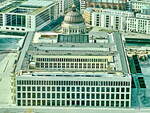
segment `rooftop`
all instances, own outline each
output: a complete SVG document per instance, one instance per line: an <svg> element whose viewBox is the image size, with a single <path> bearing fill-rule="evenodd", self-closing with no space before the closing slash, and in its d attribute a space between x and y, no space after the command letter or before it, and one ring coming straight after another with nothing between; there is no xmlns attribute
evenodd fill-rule
<svg viewBox="0 0 150 113"><path fill-rule="evenodd" d="M48 6L52 5L54 2L54 1L38 0L39 1L35 0L27 0L29 1L10 2L11 3L4 5L6 6L0 7L0 12L6 13L10 13L23 14L36 14L47 7Z"/></svg>
<svg viewBox="0 0 150 113"><path fill-rule="evenodd" d="M105 58L114 59L109 61L108 65L115 66L115 70L112 71L113 74L117 74L118 73L123 76L123 74L127 75L129 73L127 59L126 60L126 55L123 48L124 47L123 42L119 33L111 33L101 32L96 30L92 30L89 34L89 42L87 43L59 43L57 42L57 38L58 34L56 33L35 33L33 40L30 44L27 52L23 61L21 68L22 72L26 72L25 73L32 71L33 72L49 72L48 69L43 70L36 68L29 68L32 63L35 64L35 57L46 58L51 57L70 58L74 58L78 56L84 58ZM72 70L51 70L51 72L64 72L62 73L69 72L75 72ZM95 71L95 72L104 73L108 74L109 73L105 70L104 70ZM45 43L42 41L40 40L43 40L43 35L44 37L44 41L46 37L47 42L48 40L52 40L48 42L50 43ZM91 72L87 70L84 74L87 72L89 73ZM94 70L92 71L93 73L94 71ZM117 36L117 41L116 39ZM35 40L36 38L36 42Z"/></svg>

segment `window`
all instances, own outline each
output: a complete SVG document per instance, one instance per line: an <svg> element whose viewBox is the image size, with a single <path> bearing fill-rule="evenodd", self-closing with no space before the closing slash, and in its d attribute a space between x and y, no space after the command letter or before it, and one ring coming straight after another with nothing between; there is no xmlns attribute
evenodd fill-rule
<svg viewBox="0 0 150 113"><path fill-rule="evenodd" d="M52 91L55 91L55 87L52 87Z"/></svg>
<svg viewBox="0 0 150 113"><path fill-rule="evenodd" d="M95 92L95 87L92 87L91 90L93 92Z"/></svg>
<svg viewBox="0 0 150 113"><path fill-rule="evenodd" d="M70 104L70 101L68 99L67 101L67 106L71 105Z"/></svg>
<svg viewBox="0 0 150 113"><path fill-rule="evenodd" d="M39 93L37 93L37 98L41 98L41 94Z"/></svg>
<svg viewBox="0 0 150 113"><path fill-rule="evenodd" d="M17 98L21 98L21 93L17 93Z"/></svg>
<svg viewBox="0 0 150 113"><path fill-rule="evenodd" d="M111 99L114 99L114 94L111 94Z"/></svg>
<svg viewBox="0 0 150 113"><path fill-rule="evenodd" d="M88 99L90 99L90 94L88 92L86 95L87 100Z"/></svg>
<svg viewBox="0 0 150 113"><path fill-rule="evenodd" d="M105 87L102 87L101 90L101 92L105 92Z"/></svg>
<svg viewBox="0 0 150 113"><path fill-rule="evenodd" d="M36 87L32 87L32 91L36 91Z"/></svg>
<svg viewBox="0 0 150 113"><path fill-rule="evenodd" d="M86 106L90 106L90 101L86 101Z"/></svg>
<svg viewBox="0 0 150 113"><path fill-rule="evenodd" d="M22 88L22 91L26 91L26 87L24 85Z"/></svg>
<svg viewBox="0 0 150 113"><path fill-rule="evenodd" d="M77 87L77 92L81 91L80 90L80 87Z"/></svg>
<svg viewBox="0 0 150 113"><path fill-rule="evenodd" d="M62 106L65 106L65 100L62 100Z"/></svg>
<svg viewBox="0 0 150 113"><path fill-rule="evenodd" d="M83 92L81 95L82 100L83 99L85 99L85 94Z"/></svg>
<svg viewBox="0 0 150 113"><path fill-rule="evenodd" d="M82 87L82 92L85 92L85 87Z"/></svg>
<svg viewBox="0 0 150 113"><path fill-rule="evenodd" d="M129 101L126 101L126 107L129 107Z"/></svg>
<svg viewBox="0 0 150 113"><path fill-rule="evenodd" d="M26 100L22 100L22 105L25 106L26 106Z"/></svg>
<svg viewBox="0 0 150 113"><path fill-rule="evenodd" d="M101 99L105 99L105 94L101 94Z"/></svg>
<svg viewBox="0 0 150 113"><path fill-rule="evenodd" d="M106 89L106 92L110 92L110 88L108 86Z"/></svg>
<svg viewBox="0 0 150 113"><path fill-rule="evenodd" d="M119 92L121 90L118 88L116 88L116 92Z"/></svg>
<svg viewBox="0 0 150 113"><path fill-rule="evenodd" d="M99 101L96 101L96 106L99 106L100 102L99 104Z"/></svg>
<svg viewBox="0 0 150 113"><path fill-rule="evenodd" d="M50 100L47 100L47 106L50 106Z"/></svg>
<svg viewBox="0 0 150 113"><path fill-rule="evenodd" d="M109 101L106 101L106 105L108 108L109 104Z"/></svg>
<svg viewBox="0 0 150 113"><path fill-rule="evenodd" d="M36 98L36 93L32 93L32 98Z"/></svg>
<svg viewBox="0 0 150 113"><path fill-rule="evenodd" d="M20 106L21 106L21 100L17 100L17 105Z"/></svg>
<svg viewBox="0 0 150 113"><path fill-rule="evenodd" d="M45 93L42 93L42 98L45 98Z"/></svg>
<svg viewBox="0 0 150 113"><path fill-rule="evenodd" d="M77 93L76 96L78 100L80 97L80 93Z"/></svg>
<svg viewBox="0 0 150 113"><path fill-rule="evenodd" d="M115 92L115 88L112 87L111 90L111 92Z"/></svg>
<svg viewBox="0 0 150 113"><path fill-rule="evenodd" d="M47 87L47 91L50 91L50 87Z"/></svg>
<svg viewBox="0 0 150 113"><path fill-rule="evenodd" d="M111 105L113 108L114 104L114 101L111 101Z"/></svg>
<svg viewBox="0 0 150 113"><path fill-rule="evenodd" d="M41 91L41 87L37 87L37 91Z"/></svg>
<svg viewBox="0 0 150 113"><path fill-rule="evenodd" d="M129 94L126 94L126 99L129 99Z"/></svg>
<svg viewBox="0 0 150 113"><path fill-rule="evenodd" d="M95 101L91 101L91 106L95 106Z"/></svg>
<svg viewBox="0 0 150 113"><path fill-rule="evenodd" d="M75 99L75 93L73 93L71 94L73 99Z"/></svg>
<svg viewBox="0 0 150 113"><path fill-rule="evenodd" d="M90 87L88 87L86 88L87 92L90 92Z"/></svg>
<svg viewBox="0 0 150 113"><path fill-rule="evenodd" d="M129 92L130 89L128 88L126 88L126 92Z"/></svg>
<svg viewBox="0 0 150 113"><path fill-rule="evenodd" d="M96 87L96 92L100 92L100 87Z"/></svg>
<svg viewBox="0 0 150 113"><path fill-rule="evenodd" d="M104 101L101 101L101 106L104 106Z"/></svg>
<svg viewBox="0 0 150 113"><path fill-rule="evenodd" d="M55 93L52 93L52 98L55 98Z"/></svg>
<svg viewBox="0 0 150 113"><path fill-rule="evenodd" d="M52 106L55 106L55 100L52 100Z"/></svg>
<svg viewBox="0 0 150 113"><path fill-rule="evenodd" d="M41 100L37 100L37 105L40 106L41 104Z"/></svg>
<svg viewBox="0 0 150 113"><path fill-rule="evenodd" d="M65 91L65 87L62 87L62 91Z"/></svg>
<svg viewBox="0 0 150 113"><path fill-rule="evenodd" d="M84 106L85 105L85 101L81 101L81 105Z"/></svg>
<svg viewBox="0 0 150 113"><path fill-rule="evenodd" d="M62 98L65 98L65 93L62 93Z"/></svg>
<svg viewBox="0 0 150 113"><path fill-rule="evenodd" d="M22 98L26 98L26 93L22 93Z"/></svg>
<svg viewBox="0 0 150 113"><path fill-rule="evenodd" d="M31 93L27 93L27 97L30 98L31 98Z"/></svg>
<svg viewBox="0 0 150 113"><path fill-rule="evenodd" d="M21 87L19 86L17 86L17 91L21 91Z"/></svg>
<svg viewBox="0 0 150 113"><path fill-rule="evenodd" d="M119 99L119 94L116 94L116 99Z"/></svg>
<svg viewBox="0 0 150 113"><path fill-rule="evenodd" d="M107 99L111 98L109 96L111 95L107 94L106 95L106 99Z"/></svg>
<svg viewBox="0 0 150 113"><path fill-rule="evenodd" d="M125 92L125 89L123 88L121 88L121 92Z"/></svg>
<svg viewBox="0 0 150 113"><path fill-rule="evenodd" d="M91 98L94 99L95 99L95 94L91 94Z"/></svg>
<svg viewBox="0 0 150 113"><path fill-rule="evenodd" d="M67 93L67 97L69 100L70 96L70 93Z"/></svg>
<svg viewBox="0 0 150 113"><path fill-rule="evenodd" d="M100 99L100 94L96 94L96 99Z"/></svg>
<svg viewBox="0 0 150 113"><path fill-rule="evenodd" d="M42 91L45 91L45 87L42 87Z"/></svg>
<svg viewBox="0 0 150 113"><path fill-rule="evenodd" d="M124 99L124 94L121 94L121 99Z"/></svg>
<svg viewBox="0 0 150 113"><path fill-rule="evenodd" d="M57 91L60 91L60 87L57 87Z"/></svg>
<svg viewBox="0 0 150 113"><path fill-rule="evenodd" d="M47 98L50 98L50 93L47 93Z"/></svg>

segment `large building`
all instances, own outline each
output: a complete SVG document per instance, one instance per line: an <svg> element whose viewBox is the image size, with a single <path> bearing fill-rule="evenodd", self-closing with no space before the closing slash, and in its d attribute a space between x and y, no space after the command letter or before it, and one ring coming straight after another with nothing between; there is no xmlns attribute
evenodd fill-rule
<svg viewBox="0 0 150 113"><path fill-rule="evenodd" d="M150 16L150 15L140 14L136 14L136 17L131 17L127 18L127 27L126 31L129 32L141 33L146 34L150 34L150 18L149 20Z"/></svg>
<svg viewBox="0 0 150 113"><path fill-rule="evenodd" d="M58 2L54 1L46 1L28 0L30 1L20 2L14 1L9 4L8 4L5 6L1 7L0 14L0 30L3 31L10 31L23 32L32 31L36 31L40 29L51 22L53 20L57 19L59 15L58 6Z"/></svg>
<svg viewBox="0 0 150 113"><path fill-rule="evenodd" d="M131 80L128 62L124 47L124 44L120 34L118 32L110 34L105 33L98 30L94 28L89 34L76 33L76 34L72 33L56 34L57 33L44 34L36 33L33 38L33 40L30 44L28 48L27 52L23 60L18 61L16 69L16 105L19 106L41 106L82 107L121 107L125 108L127 107L131 107ZM76 17L78 13L73 17L71 16L66 18L74 19L73 23L68 23L74 25L74 21L78 21L83 16ZM74 12L70 11L69 13L72 13L74 16ZM44 44L42 40L47 40ZM20 61L22 61L22 65L20 67ZM20 56L21 59L24 57Z"/></svg>
<svg viewBox="0 0 150 113"><path fill-rule="evenodd" d="M129 6L129 9L134 11L137 12L141 12L143 8L144 7L148 5L149 7L150 5L150 1L148 0L144 0L140 1L136 0L132 0L128 2Z"/></svg>
<svg viewBox="0 0 150 113"><path fill-rule="evenodd" d="M86 6L89 7L104 8L119 9L126 9L126 4L127 0L86 0Z"/></svg>
<svg viewBox="0 0 150 113"><path fill-rule="evenodd" d="M98 26L102 28L109 29L124 31L125 31L126 27L126 21L128 17L134 17L134 13L133 12L125 11L115 10L109 9L91 8L87 8L84 12L83 16L84 15L85 22L93 26Z"/></svg>

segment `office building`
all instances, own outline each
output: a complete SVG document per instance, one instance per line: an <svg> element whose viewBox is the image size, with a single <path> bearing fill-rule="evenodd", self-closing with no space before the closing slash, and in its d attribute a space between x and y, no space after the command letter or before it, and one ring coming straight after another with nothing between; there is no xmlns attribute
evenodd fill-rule
<svg viewBox="0 0 150 113"><path fill-rule="evenodd" d="M31 0L23 2L18 2L16 1L9 4L1 8L0 15L0 30L3 31L13 31L20 32L35 31L39 30L43 27L48 24L53 20L57 19L59 17L58 10L58 2L54 1L44 1Z"/></svg>

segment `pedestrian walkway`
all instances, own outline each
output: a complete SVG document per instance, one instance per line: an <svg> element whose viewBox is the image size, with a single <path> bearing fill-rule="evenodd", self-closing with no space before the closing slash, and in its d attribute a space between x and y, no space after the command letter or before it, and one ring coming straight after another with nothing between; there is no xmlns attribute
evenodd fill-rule
<svg viewBox="0 0 150 113"><path fill-rule="evenodd" d="M11 100L11 80L10 76L13 69L13 65L16 57L16 53L9 53L9 55L8 53L6 57L5 55L5 58L1 61L0 62L1 66L0 64L0 105L8 104L6 105L8 105L12 103Z"/></svg>

